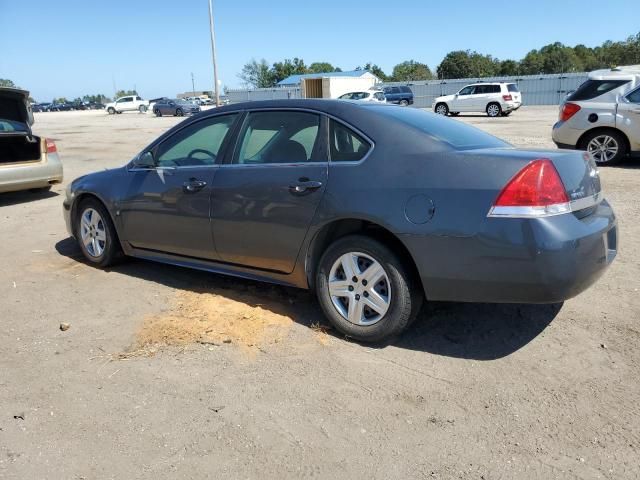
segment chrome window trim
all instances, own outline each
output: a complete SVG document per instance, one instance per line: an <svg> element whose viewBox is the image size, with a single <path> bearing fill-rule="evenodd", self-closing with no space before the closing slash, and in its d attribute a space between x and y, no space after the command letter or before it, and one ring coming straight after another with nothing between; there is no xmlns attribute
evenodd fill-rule
<svg viewBox="0 0 640 480"><path fill-rule="evenodd" d="M488 218L542 218L575 212L598 205L604 198L601 191L595 194L578 200L545 206L492 206L487 215Z"/></svg>

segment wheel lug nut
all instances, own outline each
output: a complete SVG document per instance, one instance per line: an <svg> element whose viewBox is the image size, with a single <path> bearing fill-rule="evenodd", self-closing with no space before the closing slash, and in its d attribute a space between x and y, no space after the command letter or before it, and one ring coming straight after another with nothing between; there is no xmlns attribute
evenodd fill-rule
<svg viewBox="0 0 640 480"><path fill-rule="evenodd" d="M362 280L362 285L365 286L366 286L368 282L366 280Z"/></svg>
<svg viewBox="0 0 640 480"><path fill-rule="evenodd" d="M353 282L356 283L358 282L358 279L355 275L352 279Z"/></svg>
<svg viewBox="0 0 640 480"><path fill-rule="evenodd" d="M348 288L349 291L353 291L354 289L354 287L350 285Z"/></svg>
<svg viewBox="0 0 640 480"><path fill-rule="evenodd" d="M360 298L360 295L358 294L355 295L355 299L357 302Z"/></svg>
<svg viewBox="0 0 640 480"><path fill-rule="evenodd" d="M364 291L366 292L363 292L363 294L365 298L369 296L368 292Z"/></svg>

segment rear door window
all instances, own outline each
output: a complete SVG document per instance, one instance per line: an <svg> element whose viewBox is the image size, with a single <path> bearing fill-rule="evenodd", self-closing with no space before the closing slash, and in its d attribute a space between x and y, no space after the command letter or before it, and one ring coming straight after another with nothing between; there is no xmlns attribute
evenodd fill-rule
<svg viewBox="0 0 640 480"><path fill-rule="evenodd" d="M312 161L314 153L319 136L320 116L312 113L295 111L265 111L263 112L251 112L246 119L242 132L239 138L239 148L234 158L233 162L237 164L255 164L298 163Z"/></svg>
<svg viewBox="0 0 640 480"><path fill-rule="evenodd" d="M334 120L330 120L330 147L331 161L337 162L352 161L358 161L362 159L371 148L371 144L361 136L343 124Z"/></svg>
<svg viewBox="0 0 640 480"><path fill-rule="evenodd" d="M588 80L580 85L577 90L570 95L566 100L573 101L578 101L589 100L595 98L621 86L629 82L631 80Z"/></svg>
<svg viewBox="0 0 640 480"><path fill-rule="evenodd" d="M515 93L519 92L519 90L516 84L509 84L508 83L507 88L509 92L513 92Z"/></svg>
<svg viewBox="0 0 640 480"><path fill-rule="evenodd" d="M626 97L629 102L634 103L640 104L640 88L638 89L637 89Z"/></svg>

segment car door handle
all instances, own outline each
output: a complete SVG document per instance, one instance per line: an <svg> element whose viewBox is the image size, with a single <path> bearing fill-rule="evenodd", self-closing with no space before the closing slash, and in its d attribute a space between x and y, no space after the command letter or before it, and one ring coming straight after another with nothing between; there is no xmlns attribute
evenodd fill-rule
<svg viewBox="0 0 640 480"><path fill-rule="evenodd" d="M206 181L200 180L192 178L183 184L183 190L187 193L193 193L197 192L206 187L207 183Z"/></svg>
<svg viewBox="0 0 640 480"><path fill-rule="evenodd" d="M294 195L303 195L311 193L317 190L322 187L322 182L316 181L310 181L304 178L300 179L298 183L289 186L289 191Z"/></svg>

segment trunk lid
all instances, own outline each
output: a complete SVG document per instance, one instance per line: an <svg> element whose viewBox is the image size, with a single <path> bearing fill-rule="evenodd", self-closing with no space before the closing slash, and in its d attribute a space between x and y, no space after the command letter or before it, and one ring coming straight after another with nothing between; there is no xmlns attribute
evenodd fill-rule
<svg viewBox="0 0 640 480"><path fill-rule="evenodd" d="M29 101L29 91L12 88L0 87L0 135L31 135L31 126L34 122L33 115Z"/></svg>

